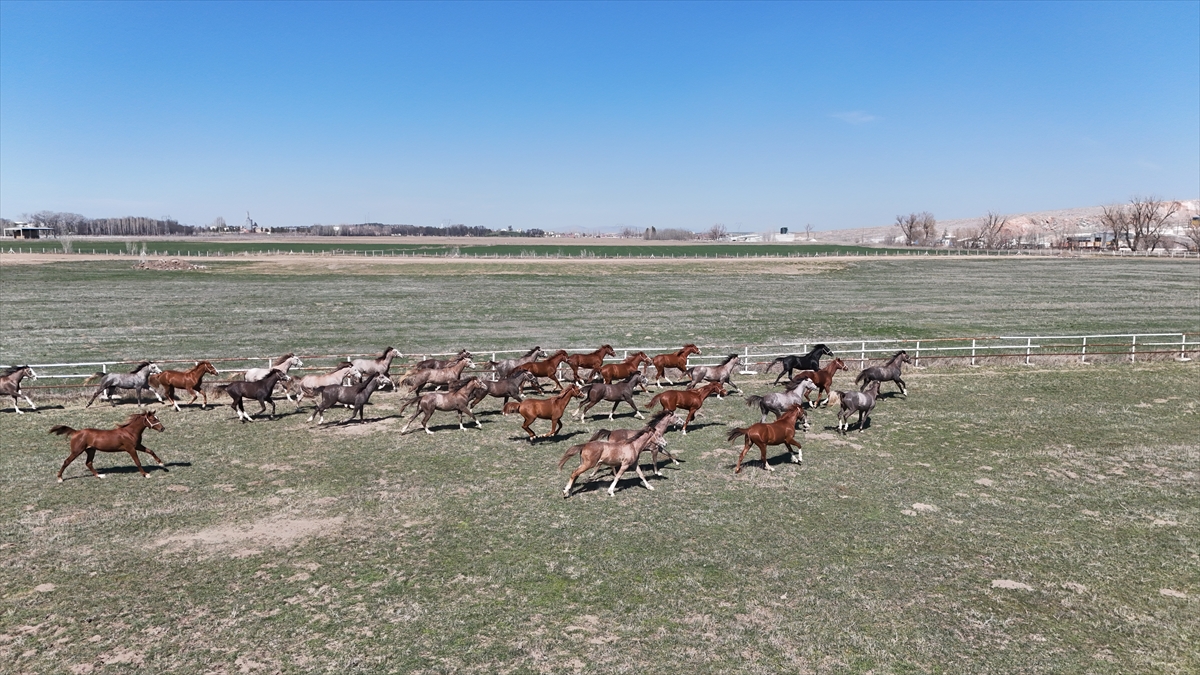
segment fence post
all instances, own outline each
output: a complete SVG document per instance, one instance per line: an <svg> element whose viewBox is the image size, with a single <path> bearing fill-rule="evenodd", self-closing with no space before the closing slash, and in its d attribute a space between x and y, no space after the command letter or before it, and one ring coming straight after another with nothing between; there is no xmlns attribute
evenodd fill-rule
<svg viewBox="0 0 1200 675"><path fill-rule="evenodd" d="M1087 338L1085 335L1082 339L1081 360L1080 358L1081 363L1086 363L1086 356Z"/></svg>
<svg viewBox="0 0 1200 675"><path fill-rule="evenodd" d="M1136 363L1136 335L1133 335L1132 338L1130 356L1131 363Z"/></svg>
<svg viewBox="0 0 1200 675"><path fill-rule="evenodd" d="M1190 361L1190 359L1186 357L1186 333L1181 333L1181 341L1179 361L1184 362Z"/></svg>
<svg viewBox="0 0 1200 675"><path fill-rule="evenodd" d="M970 366L976 366L976 359L975 361L976 354L976 340L974 337L972 340L971 363L970 361Z"/></svg>
<svg viewBox="0 0 1200 675"><path fill-rule="evenodd" d="M860 370L865 368L865 341L861 344L860 361Z"/></svg>
<svg viewBox="0 0 1200 675"><path fill-rule="evenodd" d="M1030 360L1031 349L1032 339L1030 336L1027 340L1027 349L1026 356L1025 365L1031 365Z"/></svg>
<svg viewBox="0 0 1200 675"><path fill-rule="evenodd" d="M920 368L920 343L919 339L916 343L916 357L914 365L914 367Z"/></svg>

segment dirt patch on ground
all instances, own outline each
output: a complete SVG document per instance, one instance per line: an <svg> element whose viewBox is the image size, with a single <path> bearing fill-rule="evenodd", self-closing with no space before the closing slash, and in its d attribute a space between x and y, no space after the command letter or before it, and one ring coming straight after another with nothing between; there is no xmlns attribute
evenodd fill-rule
<svg viewBox="0 0 1200 675"><path fill-rule="evenodd" d="M155 541L150 547L177 550L192 546L209 547L241 546L246 545L283 547L314 535L326 536L336 533L346 520L341 516L333 518L315 519L276 517L262 519L249 524L237 525L226 525L210 528L193 533L172 535Z"/></svg>

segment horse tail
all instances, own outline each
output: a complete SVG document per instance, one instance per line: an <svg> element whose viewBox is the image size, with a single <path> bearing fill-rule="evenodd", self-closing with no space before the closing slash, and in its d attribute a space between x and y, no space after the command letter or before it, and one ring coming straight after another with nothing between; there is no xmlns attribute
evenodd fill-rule
<svg viewBox="0 0 1200 675"><path fill-rule="evenodd" d="M770 362L764 370L764 374L768 373L772 367L776 364L782 364L785 357L778 357Z"/></svg>
<svg viewBox="0 0 1200 675"><path fill-rule="evenodd" d="M734 428L728 433L727 437L727 441L732 441L737 438L746 434L747 429L743 428Z"/></svg>
<svg viewBox="0 0 1200 675"><path fill-rule="evenodd" d="M659 403L663 392L660 393L653 396L650 400L647 405L647 409L652 408Z"/></svg>
<svg viewBox="0 0 1200 675"><path fill-rule="evenodd" d="M97 372L90 376L84 380L84 384L89 384L100 378L104 377L107 373L100 371L102 372Z"/></svg>
<svg viewBox="0 0 1200 675"><path fill-rule="evenodd" d="M855 381L856 385L860 384L866 378L867 374L867 370L863 370L856 376Z"/></svg>
<svg viewBox="0 0 1200 675"><path fill-rule="evenodd" d="M590 383L585 385L580 389L580 393L583 397L587 397L588 394L592 388L596 383Z"/></svg>
<svg viewBox="0 0 1200 675"><path fill-rule="evenodd" d="M763 398L762 396L753 395L745 397L745 402L747 406L753 408L753 407L761 405Z"/></svg>
<svg viewBox="0 0 1200 675"><path fill-rule="evenodd" d="M843 392L834 391L829 394L827 399L826 406L831 407L835 405L840 405Z"/></svg>
<svg viewBox="0 0 1200 675"><path fill-rule="evenodd" d="M420 395L409 398L405 400L397 411L397 415L402 415L409 406L420 399ZM318 391L321 389L319 387Z"/></svg>
<svg viewBox="0 0 1200 675"><path fill-rule="evenodd" d="M49 428L49 433L57 435L64 435L69 437L79 431L66 425L56 425Z"/></svg>
<svg viewBox="0 0 1200 675"><path fill-rule="evenodd" d="M579 444L570 447L562 456L558 464L558 468L562 469L566 462L570 457L581 453L586 444Z"/></svg>
<svg viewBox="0 0 1200 675"><path fill-rule="evenodd" d="M514 413L519 412L520 402L516 401L510 401L503 406L502 410L502 414L506 415Z"/></svg>

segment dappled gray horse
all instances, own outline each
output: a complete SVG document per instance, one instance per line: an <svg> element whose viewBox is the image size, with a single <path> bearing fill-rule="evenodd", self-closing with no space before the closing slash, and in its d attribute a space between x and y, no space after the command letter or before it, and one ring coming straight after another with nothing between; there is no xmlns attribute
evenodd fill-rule
<svg viewBox="0 0 1200 675"><path fill-rule="evenodd" d="M834 392L838 395L840 402L840 409L838 415L838 431L844 433L849 430L849 417L857 412L859 416L858 421L858 429L861 434L864 427L864 422L869 419L869 414L875 405L881 383L876 380L869 383L863 391Z"/></svg>
<svg viewBox="0 0 1200 675"><path fill-rule="evenodd" d="M113 395L116 389L132 389L136 391L138 406L142 405L142 391L148 388L148 379L150 375L160 373L161 369L151 361L143 361L128 373L108 373L98 372L88 379L89 381L97 377L101 378L100 384L85 407L89 407L102 392L116 405L116 400Z"/></svg>
<svg viewBox="0 0 1200 675"><path fill-rule="evenodd" d="M536 346L518 358L487 362L494 367L494 369L497 379L502 379L506 378L519 366L533 361L546 356L545 352L538 346Z"/></svg>
<svg viewBox="0 0 1200 675"><path fill-rule="evenodd" d="M735 389L740 393L740 388L730 380L733 369L741 362L738 354L730 354L722 364L714 366L695 366L688 370L691 381L686 388L693 389L702 382L719 382L727 384Z"/></svg>
<svg viewBox="0 0 1200 675"><path fill-rule="evenodd" d="M810 380L803 380L793 389L783 392L776 392L761 396L745 396L746 406L751 407L758 406L762 414L760 422L766 423L768 413L775 413L777 420L791 405L799 405L803 408L807 392L819 390L817 386ZM810 427L805 414L802 412L799 419L806 430Z"/></svg>

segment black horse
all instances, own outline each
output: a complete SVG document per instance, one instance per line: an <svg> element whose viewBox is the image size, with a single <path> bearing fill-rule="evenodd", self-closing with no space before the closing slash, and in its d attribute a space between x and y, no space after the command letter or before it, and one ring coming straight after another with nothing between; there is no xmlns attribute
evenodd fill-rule
<svg viewBox="0 0 1200 675"><path fill-rule="evenodd" d="M863 385L859 391L865 391L870 382L877 382L892 381L900 388L900 393L907 397L906 385L901 378L901 363L911 363L911 359L904 350L900 350L883 365L866 368L856 377L855 383Z"/></svg>
<svg viewBox="0 0 1200 675"><path fill-rule="evenodd" d="M243 399L255 400L259 402L260 408L256 415L265 412L267 402L271 405L271 417L276 416L276 407L272 396L275 385L280 380L288 381L292 378L281 370L272 368L267 376L261 380L252 382L238 381L216 387L217 391L223 391L233 399L231 406L238 415L239 420L246 422L253 422L253 417L244 410Z"/></svg>
<svg viewBox="0 0 1200 675"><path fill-rule="evenodd" d="M782 364L782 370L773 384L777 384L786 375L790 380L794 370L820 370L820 357L825 356L835 358L834 353L822 342L816 345L806 355L790 355L777 358L768 365L764 372L768 372L777 363Z"/></svg>

